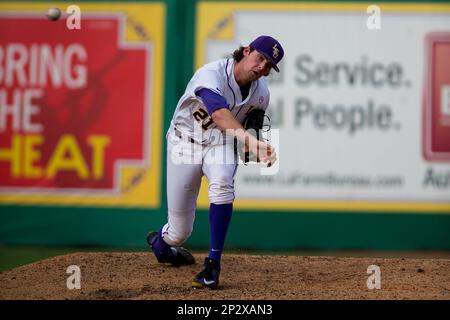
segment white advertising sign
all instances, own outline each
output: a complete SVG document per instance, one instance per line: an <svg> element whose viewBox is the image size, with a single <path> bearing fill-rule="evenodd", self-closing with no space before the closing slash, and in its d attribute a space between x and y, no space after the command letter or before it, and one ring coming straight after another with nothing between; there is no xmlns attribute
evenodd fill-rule
<svg viewBox="0 0 450 320"><path fill-rule="evenodd" d="M450 122L443 122L448 105L447 92L450 85L450 76L432 74L436 70L445 70L450 74L450 11L418 11L380 10L378 28L371 28L368 20L372 15L364 11L339 9L336 3L336 9L318 10L257 10L234 10L232 14L233 31L230 39L215 37L205 39L204 54L205 62L225 56L241 45L246 45L258 35L267 34L277 38L285 49L285 56L280 65L281 73L271 72L270 81L271 103L269 109L272 130L279 129L279 171L273 175L261 175L259 166L240 167L236 177L236 200L267 200L275 203L292 202L291 208L299 208L308 203L321 209L328 202L331 209L339 203L344 206L360 202L359 209L370 208L370 204L381 204L386 208L414 209L419 204L424 208L450 212ZM424 153L428 143L439 154L444 154L441 158L426 157ZM439 49L435 53L431 36L440 35ZM432 136L430 141L425 139L426 121L430 122ZM426 90L434 100L425 104ZM442 119L437 115L435 110L442 110ZM432 115L427 120L425 113Z"/></svg>

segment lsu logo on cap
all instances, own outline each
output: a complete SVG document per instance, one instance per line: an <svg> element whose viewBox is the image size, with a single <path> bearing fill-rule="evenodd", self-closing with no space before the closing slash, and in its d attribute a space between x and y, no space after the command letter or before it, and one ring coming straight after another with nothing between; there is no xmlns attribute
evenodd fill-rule
<svg viewBox="0 0 450 320"><path fill-rule="evenodd" d="M279 53L279 49L277 47L278 44L277 43L273 46L272 50L273 48L273 55L272 53L273 58L277 59L276 58L278 57Z"/></svg>

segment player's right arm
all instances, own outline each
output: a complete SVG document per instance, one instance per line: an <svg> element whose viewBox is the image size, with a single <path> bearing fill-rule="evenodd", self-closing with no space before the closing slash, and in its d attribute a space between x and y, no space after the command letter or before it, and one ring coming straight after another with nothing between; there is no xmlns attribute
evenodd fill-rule
<svg viewBox="0 0 450 320"><path fill-rule="evenodd" d="M239 140L245 146L245 150L248 150L259 157L260 160L271 165L276 161L276 154L274 148L268 144L255 138L255 137L245 130L239 121L237 121L229 109L229 105L219 89L221 85L211 86L216 78L211 74L203 72L198 75L210 79L209 83L203 78L202 85L198 85L194 91L196 96L201 100L212 120L218 127ZM205 76L209 74L209 78Z"/></svg>

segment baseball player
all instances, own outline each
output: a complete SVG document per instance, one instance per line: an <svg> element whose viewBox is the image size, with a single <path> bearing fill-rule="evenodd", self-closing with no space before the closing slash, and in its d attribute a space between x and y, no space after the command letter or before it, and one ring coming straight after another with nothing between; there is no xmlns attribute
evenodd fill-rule
<svg viewBox="0 0 450 320"><path fill-rule="evenodd" d="M241 47L234 52L232 58L224 59L209 63L197 70L188 84L185 92L177 104L167 135L167 182L168 222L158 231L150 232L146 238L159 263L170 263L176 266L195 264L195 258L181 245L191 234L194 222L197 198L203 174L207 177L209 184L209 198L210 248L202 269L193 279L192 286L196 288L208 287L214 289L218 287L222 252L233 209L234 193L234 178L239 162L236 158L235 141L240 142L246 150L257 156L258 160L270 166L276 159L276 153L272 146L258 139L243 128L242 123L253 109L266 110L269 103L269 93L265 77L272 68L279 72L277 65L284 56L284 51L280 43L272 37L264 35L258 37L247 46Z"/></svg>

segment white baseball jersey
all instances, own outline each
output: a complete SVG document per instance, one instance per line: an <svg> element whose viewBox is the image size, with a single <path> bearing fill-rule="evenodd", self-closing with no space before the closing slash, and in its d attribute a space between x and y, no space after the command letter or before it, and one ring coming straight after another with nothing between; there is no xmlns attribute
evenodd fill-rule
<svg viewBox="0 0 450 320"><path fill-rule="evenodd" d="M234 74L235 61L231 58L218 60L207 64L197 70L188 84L184 95L180 98L172 119L170 131L176 128L184 134L193 139L198 143L207 144L209 140L211 129L218 129L216 124L212 120L201 100L196 94L200 89L206 88L224 97L229 106L228 108L239 122L242 123L249 111L253 109L261 109L266 110L268 106L270 97L266 79L264 77L252 82L248 95L244 101L243 99L240 88L235 79Z"/></svg>
<svg viewBox="0 0 450 320"><path fill-rule="evenodd" d="M214 132L220 129L213 121L201 99L195 93L201 89L208 89L224 97L231 112L238 121L242 123L249 111L256 108L266 110L269 102L269 93L266 80L262 78L252 82L247 97L243 100L240 88L234 77L234 59L223 59L205 65L196 72L187 86L185 93L180 99L171 122L171 126L168 132L167 154L167 183L168 223L163 226L162 233L165 242L173 246L179 246L189 237L193 229L197 199L201 183L202 176L206 176L209 182L208 191L210 202L217 205L233 203L235 197L234 190L234 178L237 168L233 140L222 143L213 143ZM188 139L182 139L174 133L174 127ZM192 143L191 138L197 143Z"/></svg>

